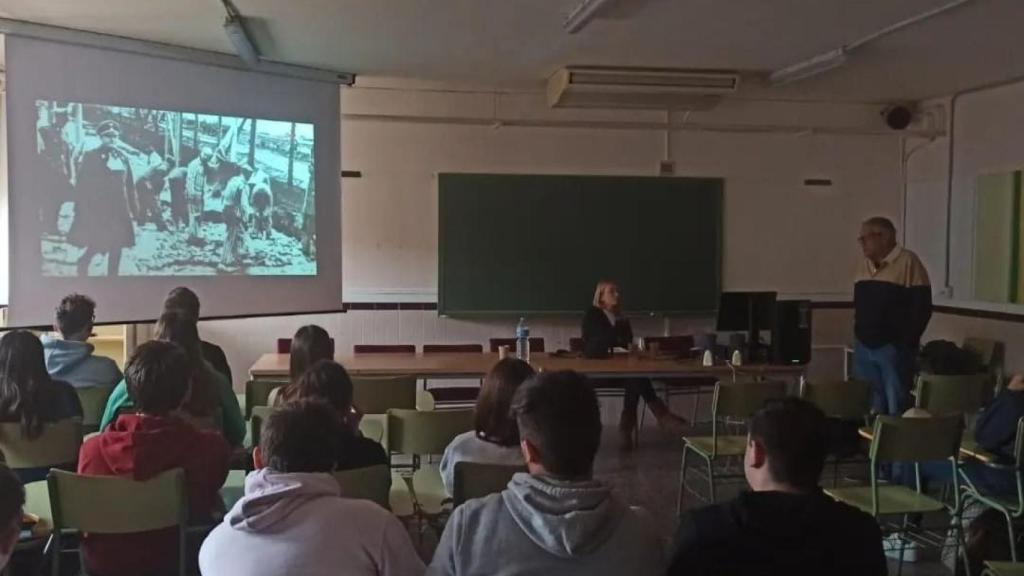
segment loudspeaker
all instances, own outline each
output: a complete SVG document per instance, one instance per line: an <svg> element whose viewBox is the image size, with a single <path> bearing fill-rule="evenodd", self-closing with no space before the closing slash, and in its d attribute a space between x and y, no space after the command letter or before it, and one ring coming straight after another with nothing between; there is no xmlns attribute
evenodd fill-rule
<svg viewBox="0 0 1024 576"><path fill-rule="evenodd" d="M810 300L785 300L776 302L776 310L772 333L772 361L781 364L808 364L811 358L812 322L812 309Z"/></svg>
<svg viewBox="0 0 1024 576"><path fill-rule="evenodd" d="M886 107L881 113L887 126L894 130L903 130L909 127L914 118L914 111L910 108L904 105L897 104Z"/></svg>

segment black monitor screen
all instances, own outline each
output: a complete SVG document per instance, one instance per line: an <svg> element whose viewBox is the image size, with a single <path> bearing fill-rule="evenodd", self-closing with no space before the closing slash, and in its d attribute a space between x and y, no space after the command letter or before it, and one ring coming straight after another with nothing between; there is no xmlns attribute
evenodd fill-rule
<svg viewBox="0 0 1024 576"><path fill-rule="evenodd" d="M716 330L721 332L736 331L744 331L771 330L774 319L775 305L777 296L777 292L722 292L720 297L717 315Z"/></svg>

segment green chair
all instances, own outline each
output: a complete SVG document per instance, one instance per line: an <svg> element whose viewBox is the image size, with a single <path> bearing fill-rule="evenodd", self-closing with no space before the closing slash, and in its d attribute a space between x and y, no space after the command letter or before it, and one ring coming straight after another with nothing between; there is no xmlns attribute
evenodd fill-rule
<svg viewBox="0 0 1024 576"><path fill-rule="evenodd" d="M986 561L985 564L986 567L981 576L1024 576L1024 563L1010 562L1004 562Z"/></svg>
<svg viewBox="0 0 1024 576"><path fill-rule="evenodd" d="M978 489L970 480L969 476L963 474L965 501L976 500L1003 514L1006 519L1010 543L1016 542L1013 522L1024 517L1024 477L1022 477L1021 465L1024 465L1024 417L1018 420L1014 445L1014 462L1006 463L991 462L983 464L991 468L1001 470L1008 474L1014 474L1016 482L1016 498L1007 498L985 493ZM1016 546L1010 546L1012 562L1018 562Z"/></svg>
<svg viewBox="0 0 1024 576"><path fill-rule="evenodd" d="M522 465L514 465L492 464L464 461L460 461L455 464L453 471L453 506L457 507L468 500L479 498L503 491L515 473L527 472L527 468Z"/></svg>
<svg viewBox="0 0 1024 576"><path fill-rule="evenodd" d="M269 380L260 379L246 381L245 392L245 418L251 418L254 408L261 406L267 406L270 395L272 390L287 385L288 381L276 380Z"/></svg>
<svg viewBox="0 0 1024 576"><path fill-rule="evenodd" d="M387 417L383 414L369 414L363 416L359 425L359 429L362 435L367 438L381 444L386 447L387 445L386 431Z"/></svg>
<svg viewBox="0 0 1024 576"><path fill-rule="evenodd" d="M940 375L920 373L915 381L915 407L922 409L933 415L942 415L955 414L970 415L979 411L991 395L991 376L985 373L966 375Z"/></svg>
<svg viewBox="0 0 1024 576"><path fill-rule="evenodd" d="M682 513L685 494L688 489L686 482L687 456L691 452L705 461L707 469L707 476L710 502L715 502L715 489L716 479L737 477L742 475L724 470L716 470L715 465L727 459L742 456L746 451L747 434L722 434L720 430L729 419L747 419L770 399L783 398L786 394L786 383L778 381L760 381L721 383L715 385L712 403L712 436L683 436L684 443L677 508L677 514Z"/></svg>
<svg viewBox="0 0 1024 576"><path fill-rule="evenodd" d="M391 409L400 409L415 410L417 405L417 382L415 377L403 377L361 377L353 378L353 404L365 414L385 414Z"/></svg>
<svg viewBox="0 0 1024 576"><path fill-rule="evenodd" d="M421 461L425 456L442 454L448 445L456 436L473 428L473 410L453 410L428 412L402 409L388 410L388 424L389 448L391 452L411 456L412 464L410 469L398 473L405 485L412 505L412 516L421 522L425 520L440 531L440 525L436 522L444 513L449 500L444 488L438 464L425 464Z"/></svg>
<svg viewBox="0 0 1024 576"><path fill-rule="evenodd" d="M45 425L42 433L38 438L30 439L23 436L20 423L0 423L0 450L7 465L14 470L55 467L73 465L77 462L82 440L82 426L78 419L69 419Z"/></svg>
<svg viewBox="0 0 1024 576"><path fill-rule="evenodd" d="M109 397L114 388L114 384L107 386L96 386L80 388L75 389L81 405L83 413L82 426L83 433L89 433L99 431L99 426Z"/></svg>
<svg viewBox="0 0 1024 576"><path fill-rule="evenodd" d="M338 471L333 473L341 489L342 496L348 498L369 500L390 511L389 497L391 489L392 480L390 467L385 464L350 470Z"/></svg>
<svg viewBox="0 0 1024 576"><path fill-rule="evenodd" d="M902 527L890 532L906 532L911 515L945 512L951 517L951 524L943 530L938 542L942 542L948 529L960 531L960 493L957 469L957 462L964 421L959 414L926 418L903 418L891 416L878 416L874 421L870 451L870 486L828 488L823 491L835 499L859 509L878 519L891 516L903 516ZM953 503L949 505L924 493L921 486L920 463L946 460L951 468ZM892 484L883 484L877 476L881 465L893 463L913 464L916 481L915 488ZM900 551L899 572L902 570L904 546Z"/></svg>
<svg viewBox="0 0 1024 576"><path fill-rule="evenodd" d="M800 390L800 397L816 405L827 417L843 421L859 421L862 425L866 423L871 411L872 401L871 383L855 380L820 381L818 382L804 381ZM833 486L838 485L840 465L844 463L866 463L865 459L859 455L844 457L838 454L832 454L830 458L833 468Z"/></svg>
<svg viewBox="0 0 1024 576"><path fill-rule="evenodd" d="M187 495L184 470L174 469L142 482L114 476L85 476L57 470L51 470L48 481L54 528L52 539L53 552L51 565L53 576L59 576L65 533L73 531L98 534L129 534L168 528L177 528L179 540L178 574L183 576L187 573L186 554L186 529L188 517Z"/></svg>
<svg viewBox="0 0 1024 576"><path fill-rule="evenodd" d="M269 406L255 406L250 419L252 447L260 446L261 434L261 429L263 424L272 412L273 408Z"/></svg>

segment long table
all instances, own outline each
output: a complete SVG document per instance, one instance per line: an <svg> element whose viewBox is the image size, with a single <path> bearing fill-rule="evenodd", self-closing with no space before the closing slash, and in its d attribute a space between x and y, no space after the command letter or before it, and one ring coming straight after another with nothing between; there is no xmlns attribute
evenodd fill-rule
<svg viewBox="0 0 1024 576"><path fill-rule="evenodd" d="M713 377L730 380L734 373L744 376L800 379L803 375L805 366L795 365L753 364L736 367L718 364L706 368L697 360L683 360L667 357L624 354L605 359L594 359L535 353L530 358L535 369L546 371L571 369L593 378L653 378L657 379L699 377ZM404 375L422 378L479 378L485 375L498 360L498 355L493 353L439 353L435 354L360 354L340 355L335 358L354 376L389 376ZM264 354L249 368L250 378L256 380L283 380L288 378L289 354Z"/></svg>

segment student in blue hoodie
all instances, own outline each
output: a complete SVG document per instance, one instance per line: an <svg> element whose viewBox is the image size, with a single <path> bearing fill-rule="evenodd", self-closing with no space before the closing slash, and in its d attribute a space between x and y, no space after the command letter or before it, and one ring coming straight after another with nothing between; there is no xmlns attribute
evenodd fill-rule
<svg viewBox="0 0 1024 576"><path fill-rule="evenodd" d="M86 295L72 294L62 299L56 311L54 327L56 333L43 335L41 339L43 345L47 370L52 378L67 382L77 389L98 386L114 386L121 380L122 374L113 359L94 355L94 346L86 341L92 335L96 303Z"/></svg>

